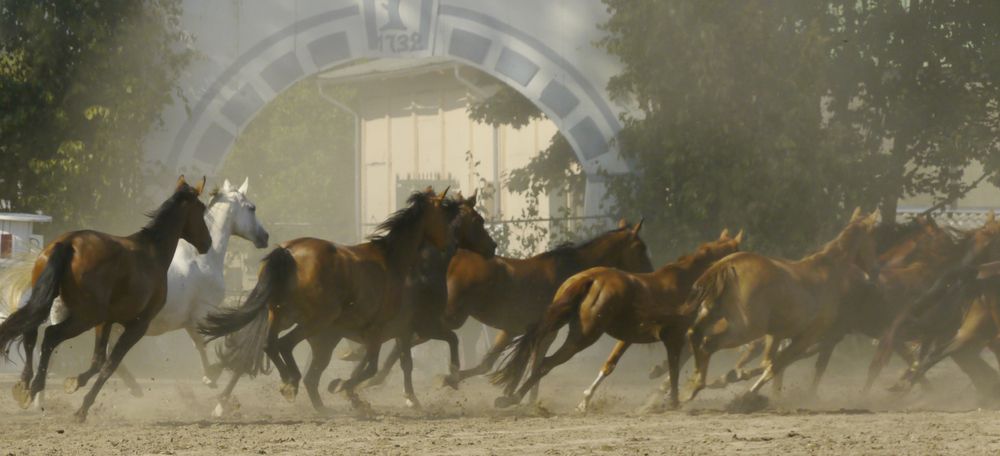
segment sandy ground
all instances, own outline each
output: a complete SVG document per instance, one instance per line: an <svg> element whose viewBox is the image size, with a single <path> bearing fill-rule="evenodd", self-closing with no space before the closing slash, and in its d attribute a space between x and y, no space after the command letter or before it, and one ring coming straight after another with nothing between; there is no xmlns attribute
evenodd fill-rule
<svg viewBox="0 0 1000 456"><path fill-rule="evenodd" d="M0 455L166 454L171 455L262 454L542 454L546 455L593 454L623 455L666 454L995 454L1000 452L1000 411L979 408L974 390L949 361L932 373L933 391L916 391L903 398L878 390L866 401L856 392L862 381L862 369L846 369L846 361L835 359L831 377L817 399L803 399L801 389L809 377L807 364L788 373L785 392L764 411L751 414L723 413L726 403L747 386L708 392L678 411L647 415L636 411L658 383L645 378L646 358L623 362L595 398L593 412L583 415L573 409L597 368L594 356L557 369L543 386L541 405L498 411L491 406L497 391L482 378L472 379L456 391L438 387L431 372L418 372L417 387L424 408L415 411L404 407L398 373L386 385L364 392L377 413L366 420L355 417L342 395L324 395L334 415L323 418L311 410L303 391L294 403L287 403L279 396L276 375L243 382L236 392L242 407L233 417L210 419L215 392L193 380L142 377L146 397L133 399L117 380L110 381L85 424L75 424L70 417L84 394L67 395L60 390L64 373L52 375L45 411L21 411L9 396L14 375L0 375ZM350 366L337 361L325 379L344 374ZM721 358L715 367L719 371L727 365ZM886 374L881 387L890 381Z"/></svg>

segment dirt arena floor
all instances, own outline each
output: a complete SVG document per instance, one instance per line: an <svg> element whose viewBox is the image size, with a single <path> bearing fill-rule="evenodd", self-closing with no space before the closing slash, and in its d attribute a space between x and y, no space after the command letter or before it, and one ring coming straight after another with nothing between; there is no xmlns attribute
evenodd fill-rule
<svg viewBox="0 0 1000 456"><path fill-rule="evenodd" d="M730 414L723 411L728 402L747 387L743 385L727 390L710 390L678 411L650 414L637 412L658 383L644 378L650 355L627 358L594 399L594 411L585 415L574 410L580 395L595 374L600 353L558 368L542 387L542 404L498 411L491 406L497 391L482 378L472 379L456 391L438 387L430 367L418 372L416 385L424 408L412 411L403 405L399 373L395 373L387 384L364 392L377 413L363 420L353 414L342 395L324 395L334 414L324 418L313 412L303 391L294 404L285 402L279 394L276 375L243 382L236 392L242 408L232 417L211 419L215 392L192 380L142 377L146 397L133 399L117 380L110 381L85 424L73 423L71 416L84 392L67 395L60 390L64 373L51 375L45 411L21 411L9 396L14 374L0 375L0 455L170 455L277 454L439 454L472 455L534 454L546 455L749 454L991 454L1000 453L1000 411L980 407L973 388L949 360L931 373L934 389L899 397L884 391L892 375L886 375L867 401L857 393L863 379L863 368L848 368L846 360L835 356L832 373L816 399L805 399L802 392L811 363L801 365L788 374L785 393L763 411L750 414ZM346 374L349 364L337 361L325 378ZM716 374L728 365L721 357L714 365Z"/></svg>

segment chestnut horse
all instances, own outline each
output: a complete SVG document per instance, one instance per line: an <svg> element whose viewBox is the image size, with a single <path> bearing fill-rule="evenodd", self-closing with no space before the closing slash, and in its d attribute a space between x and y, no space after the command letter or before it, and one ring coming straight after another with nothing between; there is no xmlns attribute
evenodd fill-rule
<svg viewBox="0 0 1000 456"><path fill-rule="evenodd" d="M648 272L652 269L646 245L638 235L643 222L630 226L622 219L618 227L580 245L567 244L550 251L526 259L498 258L488 259L475 253L459 250L448 266L448 302L444 319L451 329L460 327L470 315L480 322L499 330L492 346L476 368L461 371L448 379L452 386L469 377L487 373L510 342L513 337L522 334L541 321L558 287L570 276L586 269L599 266L612 267L632 272ZM551 340L544 341L538 352L544 352Z"/></svg>
<svg viewBox="0 0 1000 456"><path fill-rule="evenodd" d="M380 234L372 237L369 242L354 246L344 246L313 238L301 238L284 243L265 258L257 285L242 307L208 315L200 330L212 339L247 328L226 341L228 351L223 354L224 365L235 372L220 398L217 413L224 410L237 380L242 373L254 375L261 370L260 354L263 350L278 370L283 382L281 392L288 400L295 399L301 375L292 355L293 348L303 340L308 340L313 350L313 358L304 380L314 407L319 411L326 411L318 394L318 381L340 339L344 337L363 343L366 351L365 357L342 387L356 409L367 409L368 405L355 392L355 387L376 372L380 344L393 337L401 346L407 400L416 403L411 384L412 361L409 350L413 334L410 326L413 310L405 295L407 280L419 259L420 247L426 242L441 250L448 244L450 222L457 212L457 207L450 216L444 194L437 196L430 191L412 194L407 207L398 211L378 227ZM291 331L278 339L278 332L294 326Z"/></svg>
<svg viewBox="0 0 1000 456"><path fill-rule="evenodd" d="M955 257L956 243L948 232L940 228L932 219L921 215L904 224L880 224L876 231L879 273L876 284L860 273L850 276L849 289L835 323L820 342L801 355L805 358L818 353L810 392L815 394L835 347L847 334L860 333L879 340L905 304L918 297L931 279ZM744 370L745 365L764 352L765 340L759 339L744 347L734 367L709 387L716 388L724 387L729 383L753 378L762 373L764 368ZM902 342L893 347L908 364L915 361L912 352Z"/></svg>
<svg viewBox="0 0 1000 456"><path fill-rule="evenodd" d="M882 336L879 346L869 368L868 379L865 386L866 391L871 387L881 370L888 362L890 350L909 340L919 341L917 358L925 358L935 342L945 342L958 330L962 320L962 306L951 305L947 302L942 303L942 293L960 279L964 271L991 258L998 258L995 251L1000 245L1000 225L992 212L983 227L967 232L961 232L954 248L937 260L924 263L922 272L918 267L909 281L913 290L919 291L901 306ZM978 352L953 350L950 355L981 392L992 394L991 368L979 357ZM1000 347L990 343L990 348L1000 356ZM914 380L923 381L923 376L918 376Z"/></svg>
<svg viewBox="0 0 1000 456"><path fill-rule="evenodd" d="M48 245L36 260L32 276L32 294L29 302L0 324L0 345L6 356L15 341L22 339L26 355L21 381L14 386L14 398L25 408L44 391L48 365L52 352L62 342L95 327L98 334L93 361L101 367L97 379L75 414L76 420L83 421L102 387L128 351L145 333L151 321L164 305L167 291L167 272L179 240L184 239L202 253L207 252L213 242L203 217L206 207L198 198L204 186L204 180L196 187L190 187L181 175L172 196L151 214L151 221L138 232L127 237L119 237L88 230L65 233ZM45 328L37 373L32 373L32 356L39 326L48 318L54 298L61 297L68 315L60 322ZM113 323L121 324L124 329L108 357L106 348Z"/></svg>
<svg viewBox="0 0 1000 456"><path fill-rule="evenodd" d="M607 267L592 268L571 277L560 286L542 321L518 339L504 364L493 376L494 383L505 387L505 395L496 399L496 406L503 407L517 404L550 370L567 361L577 353L590 346L606 333L619 340L593 384L586 390L579 409L585 411L596 388L614 369L618 361L631 344L660 342L666 347L670 374L670 398L673 406L677 404L677 382L680 365L680 355L693 314L683 309L694 282L715 262L737 251L742 240L742 231L733 239L724 230L717 240L703 244L692 254L683 256L651 273L634 274ZM551 356L546 357L539 349L543 340L554 337L556 332L569 323L569 333L563 345ZM528 377L519 389L515 389L530 361L544 358L539 362L535 362Z"/></svg>
<svg viewBox="0 0 1000 456"><path fill-rule="evenodd" d="M878 213L862 216L859 208L855 210L848 224L835 239L826 244L820 251L797 261L770 258L756 254L743 252L732 255L716 263L696 282L690 304L698 308L698 314L688 334L695 363L690 400L704 387L710 358L716 350L735 347L768 335L763 361L764 371L750 391L755 392L818 341L835 322L847 288L845 284L860 264L865 272L874 271L876 262L874 232ZM779 351L777 341L791 339L789 346Z"/></svg>

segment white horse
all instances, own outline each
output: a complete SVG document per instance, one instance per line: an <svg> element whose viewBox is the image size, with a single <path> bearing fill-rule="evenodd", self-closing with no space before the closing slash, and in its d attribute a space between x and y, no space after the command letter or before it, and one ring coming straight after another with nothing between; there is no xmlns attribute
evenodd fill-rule
<svg viewBox="0 0 1000 456"><path fill-rule="evenodd" d="M165 305L152 321L145 336L156 336L182 329L190 336L200 357L204 374L202 381L210 387L215 387L215 382L221 373L221 366L210 364L206 351L204 338L196 329L197 324L210 312L217 309L225 297L225 286L223 274L225 257L230 237L234 235L252 242L256 248L267 248L269 235L256 216L256 206L246 197L248 178L237 190L226 179L221 188L213 194L205 214L205 220L211 234L213 245L207 253L200 255L192 245L182 240L178 244L168 272L168 289ZM124 376L130 384L128 371L123 371Z"/></svg>

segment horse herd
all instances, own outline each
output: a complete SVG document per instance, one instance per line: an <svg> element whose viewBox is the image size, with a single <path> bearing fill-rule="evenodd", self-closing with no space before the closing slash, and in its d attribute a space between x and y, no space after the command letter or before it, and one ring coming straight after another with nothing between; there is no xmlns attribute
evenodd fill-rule
<svg viewBox="0 0 1000 456"><path fill-rule="evenodd" d="M294 401L301 382L315 410L327 412L318 384L340 340L349 339L365 349L349 378L331 380L326 390L344 393L358 412L371 411L358 389L382 381L396 362L400 364L407 405L420 406L412 384L412 346L431 339L445 341L449 347L449 371L444 383L455 388L468 377L490 373L490 381L504 389L495 406L517 405L529 392L535 400L540 379L606 334L619 340L578 407L586 412L591 397L632 344L664 344L666 364L654 368L649 377L667 374L654 408L679 406L679 370L688 357L695 359L689 401L703 389L755 378L752 393L771 381L779 392L783 371L793 362L816 354L815 392L836 345L848 334L860 333L880 341L864 388L867 392L894 351L909 365L893 389L908 390L937 362L951 356L984 396L1000 392L1000 375L979 356L985 346L1000 355L1000 225L991 214L984 226L967 232L940 227L927 215L904 223L878 223L878 214L855 210L844 229L818 251L794 262L741 251L743 231L733 236L727 231L655 271L640 232L644 223L619 223L618 227L581 244L566 244L527 259L500 258L476 206L476 196L465 198L427 190L412 194L404 207L385 220L365 243L347 246L316 238L299 238L282 243L264 257L256 285L239 307L223 307L222 263L230 235L243 237L263 249L269 239L246 195L247 183L236 189L227 180L206 205L200 200L205 180L192 187L181 176L174 191L139 232L123 238L85 229L60 235L44 249L32 266L30 291L0 327L0 347L7 357L19 341L26 361L12 395L23 408L40 401L51 354L59 343L94 328L96 340L90 368L63 383L69 393L96 379L75 416L82 422L105 381L117 370L136 395L142 393L120 361L141 337L185 328L199 350L207 384L213 387L224 369L232 372L214 411L221 416L237 406L232 394L240 377L266 373L268 361L280 373L282 396ZM470 317L498 330L494 343L477 366L460 369L457 330ZM743 347L737 366L710 384L707 379L710 358L718 350ZM301 342L308 342L313 356L303 375L292 353ZM204 351L207 340L223 339L214 364ZM569 327L564 343L549 356L547 352L561 327ZM33 360L39 327L47 321L36 370ZM380 347L391 339L396 344L380 370ZM108 346L114 323L124 328L110 352ZM746 370L747 363L762 355L760 367Z"/></svg>

